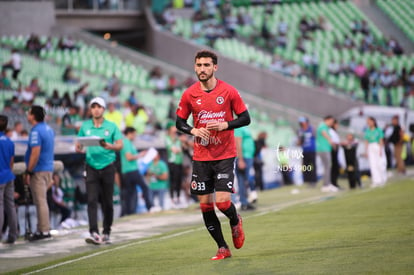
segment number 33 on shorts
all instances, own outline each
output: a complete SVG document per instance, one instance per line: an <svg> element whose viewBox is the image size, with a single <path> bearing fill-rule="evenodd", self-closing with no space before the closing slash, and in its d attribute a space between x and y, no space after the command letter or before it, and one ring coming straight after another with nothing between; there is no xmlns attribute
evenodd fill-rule
<svg viewBox="0 0 414 275"><path fill-rule="evenodd" d="M204 191L206 190L206 186L205 182L200 182L192 181L191 184L191 188L194 190L200 191Z"/></svg>

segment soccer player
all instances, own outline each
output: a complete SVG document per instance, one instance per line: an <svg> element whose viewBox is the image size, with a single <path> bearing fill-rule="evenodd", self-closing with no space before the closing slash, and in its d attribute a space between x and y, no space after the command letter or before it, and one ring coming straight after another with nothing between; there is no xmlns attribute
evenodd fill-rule
<svg viewBox="0 0 414 275"><path fill-rule="evenodd" d="M245 236L242 227L242 220L231 200L231 193L233 192L235 159L237 155L233 129L250 124L250 116L241 97L235 88L223 81L216 78L215 73L218 68L216 55L212 52L204 50L197 52L195 59L194 69L199 81L188 88L183 94L176 112L177 116L176 121L177 129L183 132L194 136L193 169L191 187L191 193L197 195L200 203L200 207L206 227L218 246L218 252L211 260L219 260L231 257L231 253L222 233L220 222L215 212L214 203L220 211L229 218L234 246L237 250L243 246ZM195 127L190 126L186 121L191 113ZM234 120L233 112L238 116Z"/></svg>

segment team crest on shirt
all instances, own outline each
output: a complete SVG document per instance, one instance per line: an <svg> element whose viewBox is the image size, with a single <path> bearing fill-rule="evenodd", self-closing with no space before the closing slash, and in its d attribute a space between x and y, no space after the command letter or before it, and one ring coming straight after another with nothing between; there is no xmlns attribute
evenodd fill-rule
<svg viewBox="0 0 414 275"><path fill-rule="evenodd" d="M224 98L221 96L220 96L216 98L216 103L221 105L222 104L224 103Z"/></svg>
<svg viewBox="0 0 414 275"><path fill-rule="evenodd" d="M105 136L109 136L109 130L105 130L104 133Z"/></svg>
<svg viewBox="0 0 414 275"><path fill-rule="evenodd" d="M199 100L196 100L196 104L201 105L201 99L197 99Z"/></svg>

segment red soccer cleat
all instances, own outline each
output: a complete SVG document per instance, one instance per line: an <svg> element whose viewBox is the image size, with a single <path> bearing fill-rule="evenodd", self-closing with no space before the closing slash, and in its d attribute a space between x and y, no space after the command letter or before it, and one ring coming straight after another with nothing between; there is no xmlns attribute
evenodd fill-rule
<svg viewBox="0 0 414 275"><path fill-rule="evenodd" d="M212 256L211 260L220 260L231 257L231 253L229 248L221 247L220 247L217 252L217 253L213 258Z"/></svg>
<svg viewBox="0 0 414 275"><path fill-rule="evenodd" d="M239 249L243 246L245 238L245 235L242 226L242 219L240 215L238 214L239 221L237 225L232 227L231 229L232 231L232 235L234 247L237 249Z"/></svg>

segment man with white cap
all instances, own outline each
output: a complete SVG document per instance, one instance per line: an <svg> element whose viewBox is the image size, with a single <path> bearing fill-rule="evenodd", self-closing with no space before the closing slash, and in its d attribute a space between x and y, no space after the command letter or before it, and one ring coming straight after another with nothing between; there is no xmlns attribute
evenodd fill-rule
<svg viewBox="0 0 414 275"><path fill-rule="evenodd" d="M81 127L78 134L79 137L98 137L103 139L100 146L90 146L86 148L86 183L88 202L88 214L90 237L86 239L86 243L98 244L111 242L109 238L113 221L113 203L114 181L115 173L116 169L114 163L116 159L115 151L119 151L123 148L122 135L116 124L105 119L103 116L106 106L104 99L100 97L95 97L90 101L89 106L91 110L92 119L84 122ZM97 214L99 197L101 198L100 202L102 206L103 218L103 236L101 237L99 233ZM78 142L76 145L76 151L80 153L85 153L82 145Z"/></svg>

